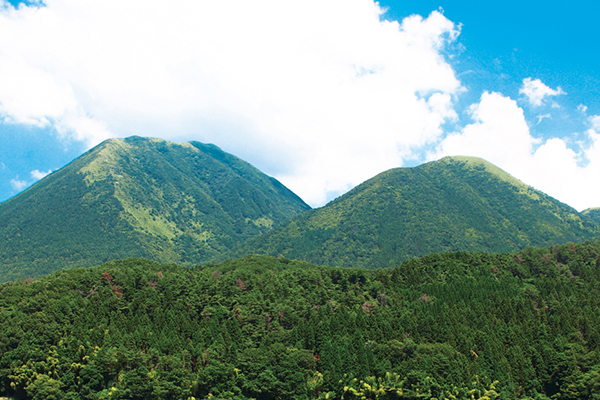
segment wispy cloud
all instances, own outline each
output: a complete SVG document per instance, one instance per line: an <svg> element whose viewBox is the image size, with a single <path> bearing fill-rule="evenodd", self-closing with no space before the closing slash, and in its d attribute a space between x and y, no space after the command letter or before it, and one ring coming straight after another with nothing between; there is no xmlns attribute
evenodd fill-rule
<svg viewBox="0 0 600 400"><path fill-rule="evenodd" d="M49 170L45 172L41 171L40 171L36 169L30 172L33 179L37 180L36 181L41 179L43 178L52 172L52 170Z"/></svg>
<svg viewBox="0 0 600 400"><path fill-rule="evenodd" d="M540 114L536 116L537 120L537 124L542 123L540 122L544 119L548 119L552 118L551 114Z"/></svg>
<svg viewBox="0 0 600 400"><path fill-rule="evenodd" d="M18 179L18 175L15 179L11 179L10 182L11 185L15 191L20 191L27 187L29 185L27 181L21 180Z"/></svg>
<svg viewBox="0 0 600 400"><path fill-rule="evenodd" d="M557 89L552 89L540 81L542 80L538 79L533 80L530 78L525 78L523 81L523 85L518 92L525 95L529 103L533 106L541 106L545 98L558 95L565 94L559 86ZM554 104L553 104L553 106L559 106Z"/></svg>
<svg viewBox="0 0 600 400"><path fill-rule="evenodd" d="M37 181L43 178L52 172L52 169L45 172L37 170L31 170L30 174L32 178L31 180L21 180L18 175L13 179L10 180L10 184L14 191L19 192L31 185ZM0 163L3 167L4 167L4 163Z"/></svg>

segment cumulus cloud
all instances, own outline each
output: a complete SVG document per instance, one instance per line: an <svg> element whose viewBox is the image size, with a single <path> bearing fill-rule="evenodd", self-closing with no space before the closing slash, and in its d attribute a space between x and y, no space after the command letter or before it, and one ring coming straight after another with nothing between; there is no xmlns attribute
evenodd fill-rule
<svg viewBox="0 0 600 400"><path fill-rule="evenodd" d="M578 153L571 149L562 138L553 138L543 141L532 136L522 110L514 100L497 93L485 92L479 102L471 106L471 114L474 122L443 139L436 151L428 155L430 160L436 159L449 155L463 155L481 157L493 163L524 182L581 211L586 208L600 206L600 186L590 183L600 181L600 120L597 116L590 117L591 127L586 133L591 143ZM590 160L586 165L582 160Z"/></svg>
<svg viewBox="0 0 600 400"><path fill-rule="evenodd" d="M565 94L559 86L556 90L547 86L538 79L533 80L530 78L525 78L523 81L523 85L518 92L525 95L529 103L533 106L541 106L545 98L558 95Z"/></svg>
<svg viewBox="0 0 600 400"><path fill-rule="evenodd" d="M36 170L31 171L30 173L33 179L37 180L36 181L41 179L43 178L52 172L52 170L49 170L45 172L41 171L40 171L36 169Z"/></svg>
<svg viewBox="0 0 600 400"><path fill-rule="evenodd" d="M19 180L18 177L10 180L10 183L14 190L19 191L20 191L27 187L28 186L28 182L27 181Z"/></svg>
<svg viewBox="0 0 600 400"><path fill-rule="evenodd" d="M312 205L318 205L383 170L401 165L412 149L437 142L442 136L441 124L456 119L452 101L462 86L442 54L445 46L459 35L459 28L438 11L425 18L414 15L401 22L382 20L382 9L371 0L309 0L284 2L272 0L220 2L181 1L169 8L158 2L133 1L47 0L44 7L22 6L16 10L4 1L0 10L0 115L5 122L51 127L64 136L87 141L90 146L108 137L156 136L168 139L213 142L276 176Z"/></svg>
<svg viewBox="0 0 600 400"><path fill-rule="evenodd" d="M485 92L482 96L480 102L470 107L470 113L475 123L466 126L459 132L448 135L440 144L435 154L428 158L438 158L445 155L464 155L477 156L499 165L514 165L530 154L537 141L529 134L529 129L522 110L515 101L495 92Z"/></svg>

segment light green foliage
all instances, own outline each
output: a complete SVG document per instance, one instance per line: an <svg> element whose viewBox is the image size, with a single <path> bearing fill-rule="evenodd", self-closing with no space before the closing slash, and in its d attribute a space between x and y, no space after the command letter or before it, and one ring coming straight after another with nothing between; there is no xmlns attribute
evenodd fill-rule
<svg viewBox="0 0 600 400"><path fill-rule="evenodd" d="M404 397L403 385L406 380L403 380L399 374L395 373L386 372L385 376L377 378L373 376L367 377L363 381L356 378L352 379L343 388L344 393L342 399L400 399ZM421 397L427 397L424 393ZM429 398L432 396L429 392Z"/></svg>
<svg viewBox="0 0 600 400"><path fill-rule="evenodd" d="M486 172L494 176L500 180L509 183L518 189L519 193L527 196L534 200L540 200L546 196L542 193L534 189L496 166L478 157L460 156L450 156L452 157L447 157L441 160L441 162L451 163L458 162L464 163L465 167L471 168L476 171L481 171L482 169Z"/></svg>
<svg viewBox="0 0 600 400"><path fill-rule="evenodd" d="M496 381L489 383L489 379L486 377L482 379L476 375L468 387L454 387L450 390L447 390L442 393L443 400L496 400L500 395L497 390L497 387L500 381Z"/></svg>
<svg viewBox="0 0 600 400"><path fill-rule="evenodd" d="M273 220L269 218L263 217L261 217L254 220L248 218L247 217L246 222L251 222L257 226L260 227L272 228L273 226Z"/></svg>

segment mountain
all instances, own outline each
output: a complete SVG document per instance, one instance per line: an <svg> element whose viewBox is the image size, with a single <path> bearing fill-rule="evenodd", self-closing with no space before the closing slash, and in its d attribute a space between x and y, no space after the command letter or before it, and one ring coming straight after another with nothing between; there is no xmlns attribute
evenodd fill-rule
<svg viewBox="0 0 600 400"><path fill-rule="evenodd" d="M393 399L416 400L439 399L472 400L496 399L579 400L598 398L600 379L600 241L529 249L516 253L442 253L407 261L393 269L367 270L318 266L286 259L257 256L192 268L137 259L117 261L94 267L60 271L37 280L21 280L0 284L0 395L18 399L77 399L184 400L189 399L240 400Z"/></svg>
<svg viewBox="0 0 600 400"><path fill-rule="evenodd" d="M588 240L600 237L600 223L581 215L574 209L530 187L486 161L471 157L448 157L413 168L396 168L380 174L323 207L301 214L279 228L249 240L234 254L241 255L252 252L303 260L318 264L375 268L398 265L404 260L436 252L457 251L511 252L530 246L549 246L553 244Z"/></svg>
<svg viewBox="0 0 600 400"><path fill-rule="evenodd" d="M297 196L275 179L264 174L249 164L223 151L216 146L197 142L175 143L157 139L133 137L107 140L61 169L51 174L20 194L0 204L0 280L39 276L61 268L96 265L111 260L129 257L143 257L154 260L193 264L205 262L237 246L241 241L269 229L310 208Z"/></svg>
<svg viewBox="0 0 600 400"><path fill-rule="evenodd" d="M587 217L592 219L597 222L600 223L600 208L591 208L584 210L581 214Z"/></svg>
<svg viewBox="0 0 600 400"><path fill-rule="evenodd" d="M132 137L106 141L0 206L0 281L44 275L57 269L97 265L107 261L132 257L191 265L255 253L286 257L321 264L375 268L398 265L404 260L432 253L461 250L467 251L510 252L530 246L548 246L559 243L586 241L600 237L600 217L596 208L582 214L518 180L484 160L468 157L450 157L416 167L391 169L365 182L322 208L313 210L282 184L243 161L212 145L195 142L175 143L157 139Z"/></svg>

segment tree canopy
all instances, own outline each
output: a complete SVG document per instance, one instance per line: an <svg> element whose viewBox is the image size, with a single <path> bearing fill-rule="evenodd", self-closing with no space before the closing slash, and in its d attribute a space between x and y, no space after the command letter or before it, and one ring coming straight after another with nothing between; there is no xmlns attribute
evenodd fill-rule
<svg viewBox="0 0 600 400"><path fill-rule="evenodd" d="M600 242L585 242L499 254L458 252L435 254L406 261L394 268L372 270L319 266L283 258L255 256L192 268L137 259L110 262L93 268L64 270L36 280L22 280L0 284L0 394L22 399L493 399L592 399L600 393Z"/></svg>

